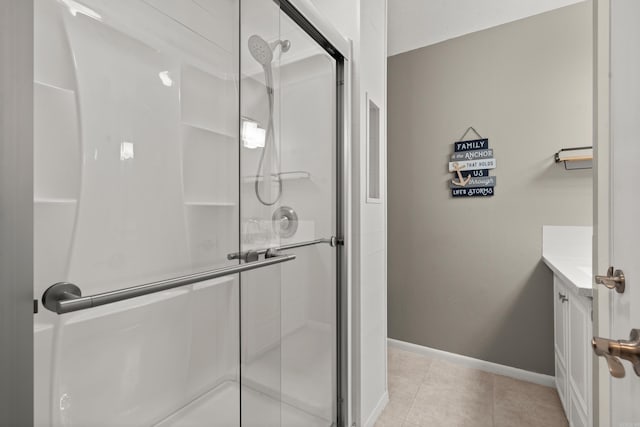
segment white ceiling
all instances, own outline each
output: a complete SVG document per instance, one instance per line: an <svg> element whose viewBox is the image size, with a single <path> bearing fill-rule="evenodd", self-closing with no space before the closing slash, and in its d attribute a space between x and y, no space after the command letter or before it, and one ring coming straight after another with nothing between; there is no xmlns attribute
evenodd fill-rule
<svg viewBox="0 0 640 427"><path fill-rule="evenodd" d="M388 52L389 56L429 45L466 34L496 26L579 2L585 0L388 0Z"/></svg>

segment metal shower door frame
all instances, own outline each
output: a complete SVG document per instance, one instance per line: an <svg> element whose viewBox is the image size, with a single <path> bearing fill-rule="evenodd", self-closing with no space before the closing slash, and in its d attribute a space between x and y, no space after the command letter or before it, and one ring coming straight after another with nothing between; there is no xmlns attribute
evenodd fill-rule
<svg viewBox="0 0 640 427"><path fill-rule="evenodd" d="M351 181L350 168L350 107L351 45L347 40L333 31L331 25L304 3L293 0L273 0L288 17L306 33L336 61L336 80L335 84L336 106L336 151L335 166L336 174L335 203L336 226L335 235L338 241L336 248L336 383L336 418L333 425L340 427L350 425L352 419L351 402L351 353L350 349L351 325L350 256L351 250L351 196L350 185Z"/></svg>

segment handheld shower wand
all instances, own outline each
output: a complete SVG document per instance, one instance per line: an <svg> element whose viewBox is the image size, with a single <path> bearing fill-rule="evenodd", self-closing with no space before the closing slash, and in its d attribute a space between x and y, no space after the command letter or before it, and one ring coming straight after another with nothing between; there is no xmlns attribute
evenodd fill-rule
<svg viewBox="0 0 640 427"><path fill-rule="evenodd" d="M267 201L260 196L260 173L263 168L267 151L272 150L273 164L274 168L278 167L279 160L274 136L274 97L272 63L274 50L280 45L281 52L287 52L290 48L291 44L289 40L277 40L271 43L266 42L263 38L257 35L251 35L248 41L248 47L252 56L258 63L262 65L265 75L265 82L268 100L269 112L269 116L265 138L265 145L261 154L256 174L256 178L254 188L257 199L265 206L271 206L278 202L282 194L282 181L279 173L272 174L276 177L278 184L277 195L273 201ZM263 175L265 182L270 182L264 174Z"/></svg>

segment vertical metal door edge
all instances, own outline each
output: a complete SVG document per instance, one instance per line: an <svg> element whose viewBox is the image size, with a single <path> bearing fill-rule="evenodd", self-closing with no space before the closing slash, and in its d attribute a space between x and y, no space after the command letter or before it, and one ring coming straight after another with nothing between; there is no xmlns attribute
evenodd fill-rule
<svg viewBox="0 0 640 427"><path fill-rule="evenodd" d="M238 166L237 184L238 194L238 226L237 235L238 237L237 246L238 252L242 250L242 243L243 239L242 230L242 136L242 65L242 57L240 47L242 44L242 0L238 0L237 14L237 21L238 27L236 53L237 51L237 75L238 81L237 104L237 126L238 138L237 142ZM243 275L239 273L237 281L238 287L238 344L237 348L238 352L237 360L238 364L238 416L239 426L242 426L243 400L242 392L243 388L242 384L243 380L242 357L243 351L242 346L243 340L242 329L243 325L242 300L242 283Z"/></svg>
<svg viewBox="0 0 640 427"><path fill-rule="evenodd" d="M0 425L18 427L33 425L33 193L33 2L21 0L3 0L0 4L0 103L0 349Z"/></svg>
<svg viewBox="0 0 640 427"><path fill-rule="evenodd" d="M342 100L341 105L342 111L340 119L342 152L343 156L342 167L343 172L341 186L342 192L341 199L343 204L341 213L342 221L343 243L341 250L341 258L342 264L340 284L342 290L339 308L342 314L340 329L343 346L341 355L342 365L341 387L343 399L343 416L344 426L351 426L353 419L353 401L352 380L353 376L352 361L352 280L353 248L352 209L352 170L351 166L352 158L352 91L352 44L349 40L348 45L349 50L343 60L341 94Z"/></svg>
<svg viewBox="0 0 640 427"><path fill-rule="evenodd" d="M345 170L344 153L344 119L343 115L344 109L344 57L336 62L336 236L342 239L343 243L336 246L336 366L337 412L337 427L345 427L345 414L348 403L348 390L346 382L347 376L345 369L348 365L346 358L348 345L344 328L347 317L345 302L349 299L345 296L346 289L345 271L346 272L345 252L344 247L348 243L345 238L344 215L344 174Z"/></svg>
<svg viewBox="0 0 640 427"><path fill-rule="evenodd" d="M347 260L345 246L351 243L345 240L345 186L344 174L346 165L343 153L345 128L344 113L345 109L344 78L345 58L315 26L287 0L275 0L279 5L281 10L312 38L336 60L336 187L336 236L343 241L342 245L336 245L336 383L337 412L335 422L338 427L345 427L345 415L348 411L348 351L348 295Z"/></svg>

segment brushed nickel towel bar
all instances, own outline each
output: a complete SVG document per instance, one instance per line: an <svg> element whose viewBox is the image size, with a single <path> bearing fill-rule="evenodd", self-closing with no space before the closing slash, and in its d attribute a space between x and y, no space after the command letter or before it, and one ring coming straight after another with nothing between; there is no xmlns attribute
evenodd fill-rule
<svg viewBox="0 0 640 427"><path fill-rule="evenodd" d="M42 305L49 310L58 314L68 313L95 307L167 290L217 278L252 270L294 260L297 255L271 255L267 254L267 258L261 261L251 262L221 268L145 284L83 297L80 288L74 284L65 282L57 283L51 286L42 294Z"/></svg>

